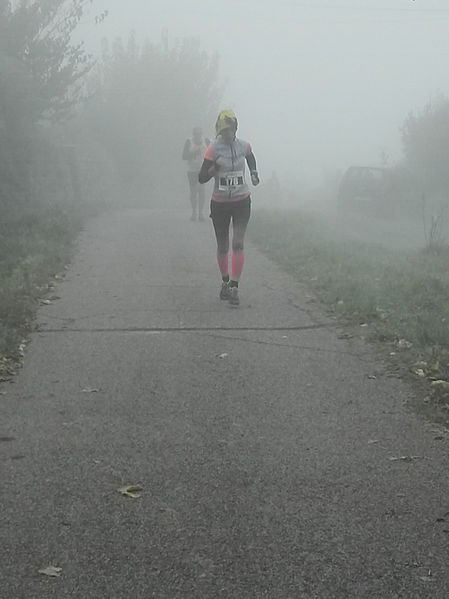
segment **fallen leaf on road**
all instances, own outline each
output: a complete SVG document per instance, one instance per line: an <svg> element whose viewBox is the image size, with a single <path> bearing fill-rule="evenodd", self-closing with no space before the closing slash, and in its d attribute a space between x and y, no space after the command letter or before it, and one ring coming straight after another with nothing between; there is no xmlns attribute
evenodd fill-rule
<svg viewBox="0 0 449 599"><path fill-rule="evenodd" d="M82 393L98 393L99 391L99 389L95 388L86 388L82 390Z"/></svg>
<svg viewBox="0 0 449 599"><path fill-rule="evenodd" d="M415 561L411 562L407 562L405 563L405 567L412 568L421 568L422 566L423 565L419 562Z"/></svg>
<svg viewBox="0 0 449 599"><path fill-rule="evenodd" d="M449 384L448 382L441 379L437 379L436 381L433 381L432 386L435 389L440 387L446 391L449 391Z"/></svg>
<svg viewBox="0 0 449 599"><path fill-rule="evenodd" d="M446 400L449 396L449 382L444 380L436 380L431 383L432 397L433 399L437 399Z"/></svg>
<svg viewBox="0 0 449 599"><path fill-rule="evenodd" d="M123 496L129 497L134 499L139 498L141 493L144 489L139 485L129 485L120 488L119 491Z"/></svg>
<svg viewBox="0 0 449 599"><path fill-rule="evenodd" d="M411 371L416 375L421 378L424 378L426 375L423 369L419 368L415 369Z"/></svg>
<svg viewBox="0 0 449 599"><path fill-rule="evenodd" d="M57 567L53 566L48 566L47 568L39 570L39 573L46 576L53 577L59 577L61 576L62 568Z"/></svg>
<svg viewBox="0 0 449 599"><path fill-rule="evenodd" d="M398 348L403 350L410 349L413 345L413 344L405 339L399 339L396 344Z"/></svg>

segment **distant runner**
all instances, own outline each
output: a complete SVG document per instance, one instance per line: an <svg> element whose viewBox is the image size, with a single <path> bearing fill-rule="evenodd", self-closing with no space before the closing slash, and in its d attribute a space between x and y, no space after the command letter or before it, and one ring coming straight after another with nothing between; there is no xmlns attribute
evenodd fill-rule
<svg viewBox="0 0 449 599"><path fill-rule="evenodd" d="M217 259L222 279L222 284L220 292L220 299L229 300L230 304L235 306L239 305L239 299L238 288L244 261L244 237L250 216L251 206L250 190L246 182L245 171L245 160L249 167L252 184L259 185L259 179L255 158L249 143L235 137L238 125L237 118L232 110L224 110L219 114L216 124L217 137L207 148L199 175L199 182L203 184L215 177L215 184L210 206L212 219L217 241ZM228 262L229 246L229 233L231 218L233 226L231 278L229 274Z"/></svg>
<svg viewBox="0 0 449 599"><path fill-rule="evenodd" d="M182 156L183 160L187 162L187 175L189 183L190 193L190 199L192 210L191 220L194 221L198 218L199 221L204 221L203 211L205 202L205 191L203 187L199 185L198 176L206 149L210 142L208 139L203 138L202 128L196 126L193 130L192 138L186 140L184 147Z"/></svg>

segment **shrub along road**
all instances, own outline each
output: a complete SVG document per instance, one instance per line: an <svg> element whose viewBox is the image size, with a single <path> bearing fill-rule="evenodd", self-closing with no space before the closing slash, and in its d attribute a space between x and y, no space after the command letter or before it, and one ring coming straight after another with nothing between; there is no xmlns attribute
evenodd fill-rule
<svg viewBox="0 0 449 599"><path fill-rule="evenodd" d="M449 586L447 562L449 495L447 439L444 432L418 418L407 406L412 391L402 381L391 377L370 346L357 339L345 339L334 320L315 309L300 285L252 247L248 248L239 309L220 303L211 225L189 222L187 212L128 211L92 219L80 238L74 262L56 293L61 299L40 309L39 326L26 353L24 368L14 382L0 386L1 509L0 514L0 597L34 599L151 597L320 598L448 598ZM129 484L142 490L126 495L118 490Z"/></svg>

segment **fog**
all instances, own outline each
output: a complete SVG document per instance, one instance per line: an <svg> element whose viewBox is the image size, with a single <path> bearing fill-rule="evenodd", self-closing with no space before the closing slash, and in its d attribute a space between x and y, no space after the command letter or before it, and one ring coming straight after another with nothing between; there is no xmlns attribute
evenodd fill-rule
<svg viewBox="0 0 449 599"><path fill-rule="evenodd" d="M190 2L179 0L152 1L144 0L98 0L95 4L95 14L108 10L108 18L99 26L92 26L87 18L78 33L95 53L99 51L99 37L127 36L134 29L139 39L149 38L156 42L166 35L170 44L183 37L200 37L203 48L210 53L217 51L220 55L221 77L227 82L221 105L234 107L240 120L240 135L252 142L262 172L266 174L276 169L281 178L308 184L314 183L326 173L344 169L350 164L377 164L383 151L393 163L401 158L400 128L409 111L417 109L438 93L448 91L447 73L449 8L443 0L412 1L408 0L340 0L312 2L281 0L275 3L262 0L258 2L230 0L223 6L201 0ZM190 132L191 123L186 123L186 129L180 133L180 140Z"/></svg>
<svg viewBox="0 0 449 599"><path fill-rule="evenodd" d="M0 596L10 598L89 597L304 597L352 599L425 596L448 599L447 534L449 399L449 1L425 0L0 0L0 447L2 451Z"/></svg>
<svg viewBox="0 0 449 599"><path fill-rule="evenodd" d="M397 185L386 193L400 218L412 212L421 219L421 208L416 202L424 193L439 200L447 197L449 148L449 111L447 71L449 9L442 0L384 0L292 1L228 2L223 7L204 1L104 0L54 0L54 5L36 2L0 4L0 133L4 138L0 177L14 183L5 196L13 207L28 195L34 198L33 210L41 203L56 205L61 196L69 202L105 200L127 205L185 206L189 191L181 151L195 124L202 125L206 137L212 138L218 108L233 107L239 120L238 136L252 143L262 184L254 193L260 205L290 206L301 198L319 208L318 198L336 200L341 176L351 165L392 166ZM54 168L50 153L58 157L60 167ZM44 142L49 145L46 153L38 151ZM25 180L26 195L20 187Z"/></svg>

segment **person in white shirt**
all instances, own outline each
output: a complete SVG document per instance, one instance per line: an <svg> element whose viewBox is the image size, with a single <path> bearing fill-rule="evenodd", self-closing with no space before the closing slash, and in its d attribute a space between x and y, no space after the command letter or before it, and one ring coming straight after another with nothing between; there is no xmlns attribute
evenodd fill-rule
<svg viewBox="0 0 449 599"><path fill-rule="evenodd" d="M205 192L204 187L199 184L198 177L201 167L206 149L211 141L204 138L201 127L194 127L192 137L186 140L183 151L182 158L187 164L187 175L189 183L190 193L190 200L192 211L191 220L194 221L198 218L199 221L204 221L203 213L205 202Z"/></svg>

